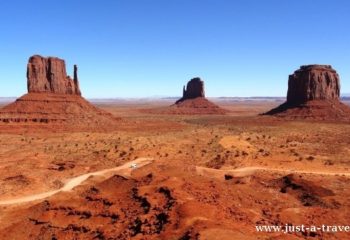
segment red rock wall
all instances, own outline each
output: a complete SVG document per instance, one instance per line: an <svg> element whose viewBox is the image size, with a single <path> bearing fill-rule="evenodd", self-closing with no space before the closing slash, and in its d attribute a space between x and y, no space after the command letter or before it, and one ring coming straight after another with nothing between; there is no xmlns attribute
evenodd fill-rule
<svg viewBox="0 0 350 240"><path fill-rule="evenodd" d="M288 88L287 99L287 103L292 104L297 104L304 103L311 100L334 100L338 101L340 93L340 82L339 77L335 70L331 66L327 65L306 65L308 66L303 66L293 74L289 76Z"/></svg>
<svg viewBox="0 0 350 240"><path fill-rule="evenodd" d="M74 69L75 73L74 74L75 78L74 80L67 76L66 70L65 61L61 59L53 57L45 58L39 55L35 55L29 58L27 68L27 85L29 93L34 92L43 92L63 94L68 94L81 95L78 82L77 75L77 68Z"/></svg>
<svg viewBox="0 0 350 240"><path fill-rule="evenodd" d="M183 89L183 98L181 99L191 99L199 97L205 97L204 86L204 82L199 78L193 78L187 83L187 87Z"/></svg>

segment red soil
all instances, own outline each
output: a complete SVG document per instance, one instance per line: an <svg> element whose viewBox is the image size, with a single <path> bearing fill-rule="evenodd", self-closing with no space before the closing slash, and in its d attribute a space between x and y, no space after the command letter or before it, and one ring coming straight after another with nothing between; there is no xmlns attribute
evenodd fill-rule
<svg viewBox="0 0 350 240"><path fill-rule="evenodd" d="M292 106L286 103L285 103L274 109L273 109L265 114L269 115L273 115L278 117L282 117L288 119L302 119L321 120L350 121L350 107L338 101L316 100L312 100L314 101L309 101L303 104Z"/></svg>
<svg viewBox="0 0 350 240"><path fill-rule="evenodd" d="M151 113L164 114L187 115L198 115L202 114L215 115L213 114L222 115L228 113L229 111L218 106L205 98L201 97L198 97L193 99L179 100L177 103L165 108L162 108L146 110L144 111Z"/></svg>
<svg viewBox="0 0 350 240"><path fill-rule="evenodd" d="M43 93L42 93L30 93L24 95L12 103L6 106L0 110L0 122L11 124L32 124L39 123L64 125L78 128L94 126L97 127L102 127L116 123L116 118L111 114L95 107L83 98L77 95Z"/></svg>

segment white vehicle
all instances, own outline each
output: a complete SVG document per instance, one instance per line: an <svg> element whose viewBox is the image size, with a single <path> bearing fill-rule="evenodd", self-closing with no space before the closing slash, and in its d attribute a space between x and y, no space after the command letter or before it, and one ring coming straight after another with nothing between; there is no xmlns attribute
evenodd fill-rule
<svg viewBox="0 0 350 240"><path fill-rule="evenodd" d="M132 163L130 166L130 168L137 168L137 164L136 163Z"/></svg>

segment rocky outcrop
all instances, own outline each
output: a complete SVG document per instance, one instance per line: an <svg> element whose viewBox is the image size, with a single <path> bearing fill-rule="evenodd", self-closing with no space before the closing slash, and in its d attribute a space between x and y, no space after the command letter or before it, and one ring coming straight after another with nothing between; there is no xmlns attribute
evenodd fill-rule
<svg viewBox="0 0 350 240"><path fill-rule="evenodd" d="M100 130L112 128L117 125L117 118L111 114L92 105L82 97L79 87L78 74L78 67L74 65L73 80L67 75L64 60L53 57L45 58L38 55L30 57L27 67L27 73L28 93L19 98L14 102L0 109L0 127L7 127L7 125L20 124L16 126L29 126L33 128L39 127L42 130L44 124L50 129L55 131L59 129L69 129L73 130L82 129L96 129Z"/></svg>
<svg viewBox="0 0 350 240"><path fill-rule="evenodd" d="M209 115L221 115L225 114L229 111L218 106L212 102L205 98L204 81L197 77L192 79L188 82L186 87L183 87L183 96L172 105L167 107L158 108L152 109L143 109L142 112L150 113L155 114L164 114L187 115L198 115L202 114Z"/></svg>
<svg viewBox="0 0 350 240"><path fill-rule="evenodd" d="M287 101L278 107L271 110L264 114L294 119L304 119L327 120L350 120L350 108L344 104L340 102L339 98L340 94L340 81L339 76L335 70L329 65L306 65L301 67L291 75L289 76L287 97Z"/></svg>
<svg viewBox="0 0 350 240"><path fill-rule="evenodd" d="M163 109L159 109L147 110L147 112L154 113L174 114L185 115L210 114L224 114L228 112L227 110L221 108L207 99L205 97L204 81L197 77L192 79L188 82L186 87L183 87L183 96L174 104L168 107Z"/></svg>
<svg viewBox="0 0 350 240"><path fill-rule="evenodd" d="M203 82L199 77L191 79L187 84L187 85L186 89L184 85L183 90L183 95L182 100L191 99L199 97L205 97L204 84L204 80Z"/></svg>
<svg viewBox="0 0 350 240"><path fill-rule="evenodd" d="M29 58L27 68L27 85L29 93L53 93L62 94L81 95L79 87L78 79L77 74L77 65L74 66L74 80L69 76L67 76L65 62L64 60L54 57L50 57L46 58L39 55L35 55Z"/></svg>
<svg viewBox="0 0 350 240"><path fill-rule="evenodd" d="M80 86L79 87L78 73L78 69L77 65L74 65L74 76L73 80L74 86L74 90L75 94L80 95L81 95Z"/></svg>
<svg viewBox="0 0 350 240"><path fill-rule="evenodd" d="M289 76L288 87L287 99L287 103L292 104L299 104L304 103L311 100L334 100L339 101L340 89L339 77L336 71L329 65L307 65L302 67Z"/></svg>

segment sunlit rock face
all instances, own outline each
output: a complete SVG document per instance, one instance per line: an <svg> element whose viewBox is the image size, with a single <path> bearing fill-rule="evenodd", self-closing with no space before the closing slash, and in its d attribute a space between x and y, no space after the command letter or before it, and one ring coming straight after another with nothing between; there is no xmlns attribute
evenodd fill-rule
<svg viewBox="0 0 350 240"><path fill-rule="evenodd" d="M66 70L65 61L56 57L50 57L46 58L39 55L35 55L30 57L28 62L27 69L27 81L28 93L40 93L44 92L49 93L68 94L77 95L81 95L77 74L77 65L74 66L74 77L72 80L70 76L67 76Z"/></svg>
<svg viewBox="0 0 350 240"><path fill-rule="evenodd" d="M339 77L336 71L329 65L304 65L306 66L301 66L301 68L297 70L293 74L289 76L288 87L287 99L287 103L293 105L307 102L313 100L334 100L338 101L340 93L340 84Z"/></svg>

